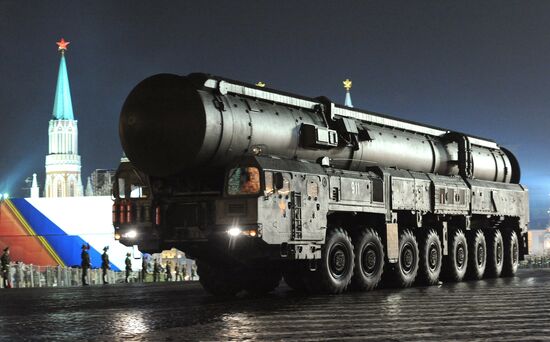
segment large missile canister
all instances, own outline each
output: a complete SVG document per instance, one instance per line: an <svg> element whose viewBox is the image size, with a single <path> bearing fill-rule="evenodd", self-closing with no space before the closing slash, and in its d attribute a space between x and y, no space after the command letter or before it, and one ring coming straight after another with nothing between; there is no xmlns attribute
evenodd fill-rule
<svg viewBox="0 0 550 342"><path fill-rule="evenodd" d="M314 161L326 156L331 158L334 167L361 171L370 166L393 167L415 171L452 175L460 174L466 177L492 181L518 183L520 176L519 164L513 155L492 141L374 113L335 105L326 99L313 99L202 74L183 76L160 74L145 79L130 92L122 108L119 126L120 139L125 153L135 166L144 172L153 176L164 177L202 168L222 167L246 154L257 153Z"/></svg>

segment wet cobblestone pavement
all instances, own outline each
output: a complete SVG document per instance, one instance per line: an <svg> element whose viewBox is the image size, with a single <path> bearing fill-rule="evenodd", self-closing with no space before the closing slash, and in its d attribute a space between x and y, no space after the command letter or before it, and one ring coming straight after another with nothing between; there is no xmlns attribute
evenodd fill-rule
<svg viewBox="0 0 550 342"><path fill-rule="evenodd" d="M513 341L550 340L550 270L520 270L515 278L485 280L406 289L385 289L363 293L350 293L334 296L304 296L282 285L274 294L264 297L252 297L245 294L233 299L217 299L205 293L198 283L122 284L80 288L13 289L0 291L0 341L40 340L143 341L180 341L195 340L216 341L271 340L314 341L322 340L399 341L429 341L454 340Z"/></svg>

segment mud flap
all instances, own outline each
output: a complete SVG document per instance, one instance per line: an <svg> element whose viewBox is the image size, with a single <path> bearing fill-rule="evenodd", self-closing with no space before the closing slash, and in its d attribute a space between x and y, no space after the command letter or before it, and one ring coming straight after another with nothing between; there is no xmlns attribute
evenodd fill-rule
<svg viewBox="0 0 550 342"><path fill-rule="evenodd" d="M399 244L398 223L386 223L386 232L387 256L389 263L397 263L399 256Z"/></svg>
<svg viewBox="0 0 550 342"><path fill-rule="evenodd" d="M442 234L443 238L443 249L442 254L443 256L447 256L448 254L448 229L447 222L443 222Z"/></svg>

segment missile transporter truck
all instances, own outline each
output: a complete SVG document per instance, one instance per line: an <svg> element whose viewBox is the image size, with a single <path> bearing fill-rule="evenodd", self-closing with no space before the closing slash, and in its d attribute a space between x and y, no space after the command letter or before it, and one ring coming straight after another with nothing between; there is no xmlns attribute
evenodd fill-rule
<svg viewBox="0 0 550 342"><path fill-rule="evenodd" d="M160 74L144 79L129 93L121 111L119 129L121 142L128 160L119 166L114 187L113 219L115 236L124 245L138 245L142 251L151 253L175 247L196 260L201 284L209 292L216 295L232 295L243 290L253 293L266 293L276 288L282 279L293 289L310 292L340 293L349 289L370 291L383 283L405 287L413 285L514 275L520 261L527 252L528 190L520 184L520 166L513 154L491 140L336 104L324 97L310 98L203 74L178 75Z"/></svg>

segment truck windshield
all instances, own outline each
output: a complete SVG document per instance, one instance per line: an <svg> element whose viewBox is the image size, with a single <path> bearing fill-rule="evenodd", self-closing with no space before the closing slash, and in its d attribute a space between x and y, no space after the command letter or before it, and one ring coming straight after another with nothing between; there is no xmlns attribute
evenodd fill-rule
<svg viewBox="0 0 550 342"><path fill-rule="evenodd" d="M138 183L135 179L118 178L118 182L115 183L115 187L113 189L113 196L120 198L145 198L149 197L149 189L148 187ZM132 180L136 181L137 184L130 183Z"/></svg>
<svg viewBox="0 0 550 342"><path fill-rule="evenodd" d="M255 194L259 193L260 189L260 174L258 168L254 167L238 167L230 170L228 178L227 189L227 193L230 195L240 195Z"/></svg>
<svg viewBox="0 0 550 342"><path fill-rule="evenodd" d="M147 198L151 195L146 176L140 173L129 163L121 163L115 177L115 181L113 185L113 196L116 198Z"/></svg>

